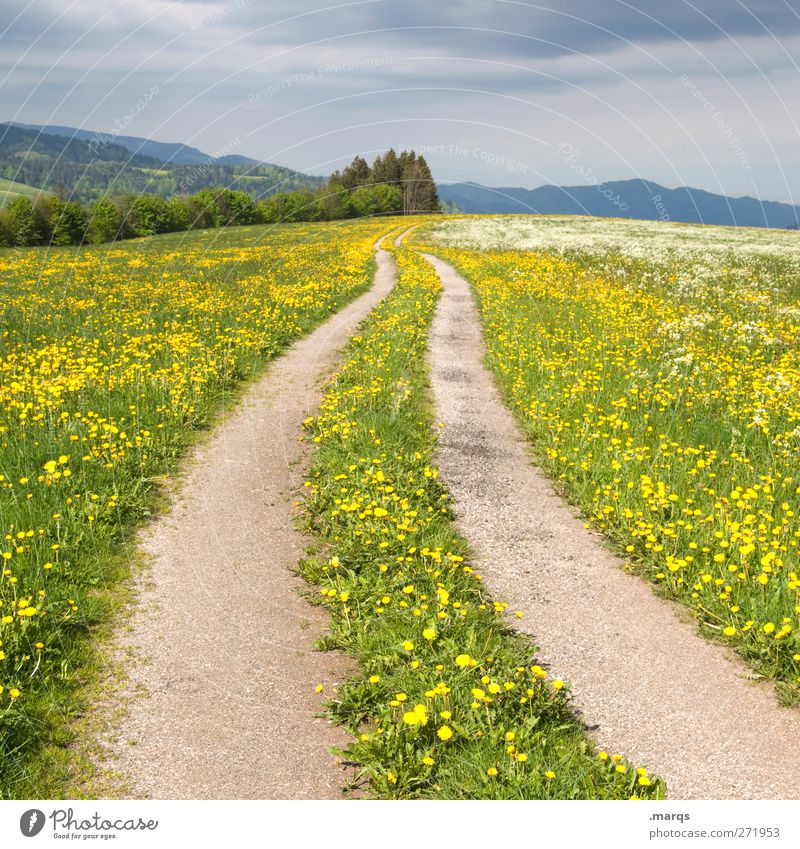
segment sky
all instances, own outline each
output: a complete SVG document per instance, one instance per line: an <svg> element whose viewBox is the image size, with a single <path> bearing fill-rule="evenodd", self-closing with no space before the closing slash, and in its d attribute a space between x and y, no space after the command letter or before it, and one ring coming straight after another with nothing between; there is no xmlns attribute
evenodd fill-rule
<svg viewBox="0 0 800 849"><path fill-rule="evenodd" d="M369 159L391 147L423 153L440 183L470 180L491 186L583 185L599 181L640 177L671 187L688 185L731 195L800 202L800 0L563 0L537 3L512 0L224 0L220 2L149 0L4 0L0 9L0 120L57 124L186 143L211 154L238 153L315 174L328 174L360 153Z"/></svg>

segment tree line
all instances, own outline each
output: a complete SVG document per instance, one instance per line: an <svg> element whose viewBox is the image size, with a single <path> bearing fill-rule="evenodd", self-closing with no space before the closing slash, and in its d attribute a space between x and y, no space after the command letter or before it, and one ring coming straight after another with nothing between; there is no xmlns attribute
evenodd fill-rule
<svg viewBox="0 0 800 849"><path fill-rule="evenodd" d="M193 194L176 195L168 199L155 194L123 195L100 198L87 206L69 198L65 189L53 195L39 194L34 201L26 196L15 197L0 213L0 244L8 246L63 245L94 244L165 233L237 225L320 221L393 214L414 214L440 211L434 180L425 159L411 151L396 152L391 149L370 165L359 155L344 170L334 172L326 184L316 191L302 189L275 194L260 200L243 191L224 188L205 188Z"/></svg>

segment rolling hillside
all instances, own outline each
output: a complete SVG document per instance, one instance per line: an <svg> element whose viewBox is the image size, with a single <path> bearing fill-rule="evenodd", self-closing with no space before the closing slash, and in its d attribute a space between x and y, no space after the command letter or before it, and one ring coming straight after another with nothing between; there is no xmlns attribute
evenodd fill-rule
<svg viewBox="0 0 800 849"><path fill-rule="evenodd" d="M86 141L101 139L106 143L113 143L122 147L132 153L152 158L161 162L176 165L197 165L215 161L220 164L245 164L249 165L260 164L257 160L242 156L233 155L221 156L216 158L194 147L180 143L167 143L141 137L103 133L66 126L52 125L16 124L15 126L36 131L49 136L59 136Z"/></svg>
<svg viewBox="0 0 800 849"><path fill-rule="evenodd" d="M62 186L76 199L89 202L101 196L128 193L152 193L167 197L184 193L192 193L204 188L240 188L258 199L302 187L315 188L323 182L322 178L309 176L284 167L255 161L240 155L230 154L217 159L189 146L158 142L135 137L115 136L67 127L38 128L13 124L0 124L0 177L47 190Z"/></svg>
<svg viewBox="0 0 800 849"><path fill-rule="evenodd" d="M34 200L42 191L38 188L3 178L0 178L0 207L5 206L18 196L27 196Z"/></svg>

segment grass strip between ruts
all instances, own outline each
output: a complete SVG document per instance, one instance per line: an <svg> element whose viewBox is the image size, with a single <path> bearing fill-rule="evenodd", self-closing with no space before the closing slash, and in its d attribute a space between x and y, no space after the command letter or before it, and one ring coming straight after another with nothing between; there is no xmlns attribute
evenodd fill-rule
<svg viewBox="0 0 800 849"><path fill-rule="evenodd" d="M469 562L467 545L454 528L445 487L440 483L431 455L436 443L426 364L427 335L442 285L432 267L410 248L393 248L399 276L397 285L349 342L342 367L330 380L319 414L304 423L317 448L303 511L322 545L300 565L305 579L318 588L316 597L331 613L331 632L321 641L322 648L346 650L358 663L359 671L341 685L327 704L329 718L348 727L354 738L345 755L360 765L360 774L373 796L387 798L663 798L664 782L615 754L597 753L571 709L567 686L535 663L535 647L507 624L502 603L491 600Z"/></svg>

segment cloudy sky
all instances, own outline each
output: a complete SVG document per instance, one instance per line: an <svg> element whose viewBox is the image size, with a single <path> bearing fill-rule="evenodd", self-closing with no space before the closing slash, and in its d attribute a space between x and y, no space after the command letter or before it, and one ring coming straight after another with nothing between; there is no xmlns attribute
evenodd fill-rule
<svg viewBox="0 0 800 849"><path fill-rule="evenodd" d="M684 184L730 194L800 202L800 112L797 108L800 79L800 0L399 0L223 0L216 2L177 0L2 0L0 19L0 120L59 124L188 143L210 153L238 153L323 175L361 153L370 157L392 146L423 151L439 181L472 180L493 186L581 185L589 181L641 176L672 187Z"/></svg>

